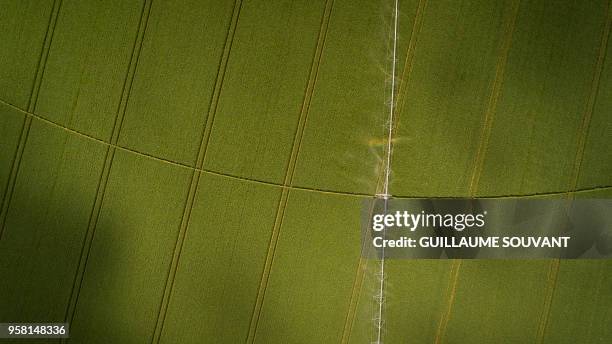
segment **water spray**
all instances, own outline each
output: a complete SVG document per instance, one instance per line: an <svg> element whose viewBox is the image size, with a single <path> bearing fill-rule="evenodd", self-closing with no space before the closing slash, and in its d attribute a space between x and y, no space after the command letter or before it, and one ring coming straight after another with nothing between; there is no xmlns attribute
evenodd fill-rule
<svg viewBox="0 0 612 344"><path fill-rule="evenodd" d="M391 165L393 126L395 113L396 97L396 67L397 45L398 21L398 5L399 0L394 0L392 38L391 80L390 100L389 104L387 125L386 158L384 168L383 192L377 195L376 197L384 200L384 213L387 214L388 202L391 196L389 192L389 185ZM385 259L384 246L381 251L379 270L376 275L378 283L378 290L374 296L377 307L376 313L372 319L375 325L376 339L372 344L382 344L384 321L385 287ZM385 232L384 228L382 235L384 240Z"/></svg>

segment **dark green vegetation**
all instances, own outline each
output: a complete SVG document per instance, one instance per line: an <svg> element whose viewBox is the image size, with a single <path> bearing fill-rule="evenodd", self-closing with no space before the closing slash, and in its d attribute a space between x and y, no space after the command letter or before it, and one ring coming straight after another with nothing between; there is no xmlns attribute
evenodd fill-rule
<svg viewBox="0 0 612 344"><path fill-rule="evenodd" d="M0 322L38 321L71 322L73 343L369 343L373 332L374 265L360 258L359 221L361 199L379 193L388 97L390 1L348 0L141 1L5 0L0 7ZM608 0L571 1L403 0L400 5L398 117L394 129L391 193L399 197L437 196L612 197L612 45L609 41L612 12ZM385 343L612 343L612 263L608 261L388 261Z"/></svg>

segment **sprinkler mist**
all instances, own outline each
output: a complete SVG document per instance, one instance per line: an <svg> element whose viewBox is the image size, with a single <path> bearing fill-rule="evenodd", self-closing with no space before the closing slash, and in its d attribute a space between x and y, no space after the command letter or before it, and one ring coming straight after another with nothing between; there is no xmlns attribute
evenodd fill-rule
<svg viewBox="0 0 612 344"><path fill-rule="evenodd" d="M393 23L391 33L392 47L391 70L391 77L390 98L388 110L386 152L384 162L384 177L383 181L382 192L377 194L376 197L383 200L384 204L384 212L386 213L388 209L388 202L391 196L389 192L389 183L391 168L391 163L393 127L396 107L396 71L398 28L398 5L399 0L394 0L393 11ZM385 295L385 253L383 247L380 252L380 256L378 270L376 274L377 290L374 295L375 308L373 318L375 339L371 344L382 344L384 331ZM382 232L383 240L385 235L385 228Z"/></svg>

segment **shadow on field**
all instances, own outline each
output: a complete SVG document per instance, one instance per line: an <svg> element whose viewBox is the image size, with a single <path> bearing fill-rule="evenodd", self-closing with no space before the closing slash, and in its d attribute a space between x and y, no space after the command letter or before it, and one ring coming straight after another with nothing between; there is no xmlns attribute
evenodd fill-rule
<svg viewBox="0 0 612 344"><path fill-rule="evenodd" d="M69 322L72 316L69 306L78 292L75 288L81 281L78 269L95 195L97 184L89 182L99 180L100 165L84 163L91 159L95 159L100 147L68 134L46 127L34 122L23 155L10 201L5 225L1 233L0 244L0 322L27 323L60 323ZM70 343L93 343L92 339L80 340L78 334L86 334L89 339L93 334L102 334L101 329L112 333L120 330L121 324L117 322L112 310L99 300L89 301L85 299L92 295L80 295L75 319L79 319L77 323L70 327L71 337ZM110 276L120 267L114 265L111 259L94 268L88 267L85 275ZM60 343L59 339L0 339L0 342L17 343ZM115 287L103 276L97 280L95 285L89 285L89 289L97 292ZM114 255L113 242L100 245L104 248L97 253L107 257ZM105 319L102 323L91 323L88 319L92 313L99 319ZM125 342L143 341L139 338L131 338L126 333ZM107 219L106 223L116 227L114 219ZM101 336L100 343L107 343L105 336Z"/></svg>

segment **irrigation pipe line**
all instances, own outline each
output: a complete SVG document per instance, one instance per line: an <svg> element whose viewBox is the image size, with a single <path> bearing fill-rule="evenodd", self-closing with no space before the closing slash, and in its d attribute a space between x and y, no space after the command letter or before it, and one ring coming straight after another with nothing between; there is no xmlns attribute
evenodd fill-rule
<svg viewBox="0 0 612 344"><path fill-rule="evenodd" d="M391 85L389 109L389 118L387 123L388 127L387 140L386 158L384 174L383 193L376 197L384 199L384 212L387 212L388 201L391 196L389 192L389 186L392 146L393 124L395 112L396 73L397 38L398 26L398 4L399 0L394 0L393 28L393 41L391 71ZM384 323L383 319L384 315L385 291L385 265L384 246L381 251L378 294L375 296L378 303L378 307L377 314L374 319L376 323L376 344L382 344L382 339ZM384 239L385 232L384 229L382 234Z"/></svg>

